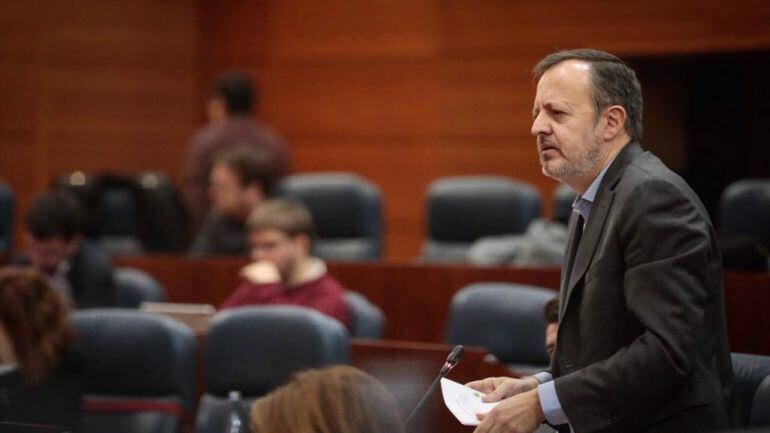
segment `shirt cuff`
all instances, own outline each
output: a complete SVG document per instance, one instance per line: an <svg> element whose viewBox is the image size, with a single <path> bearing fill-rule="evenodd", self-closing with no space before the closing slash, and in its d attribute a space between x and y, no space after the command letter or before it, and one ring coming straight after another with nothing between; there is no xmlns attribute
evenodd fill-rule
<svg viewBox="0 0 770 433"><path fill-rule="evenodd" d="M541 384L552 381L553 377L551 373L547 371L542 371L537 373L532 376L533 377Z"/></svg>
<svg viewBox="0 0 770 433"><path fill-rule="evenodd" d="M537 389L542 411L547 421L552 425L557 425L566 424L569 422L562 408L555 390L555 384L553 380L538 385Z"/></svg>

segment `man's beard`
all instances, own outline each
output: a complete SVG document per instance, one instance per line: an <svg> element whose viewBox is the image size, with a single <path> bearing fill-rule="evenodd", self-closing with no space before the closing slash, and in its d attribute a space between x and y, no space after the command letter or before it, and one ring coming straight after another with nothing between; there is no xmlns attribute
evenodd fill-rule
<svg viewBox="0 0 770 433"><path fill-rule="evenodd" d="M590 137L591 146L586 149L581 149L575 154L568 156L572 157L568 159L566 154L562 153L562 159L561 164L557 164L553 169L549 169L541 153L540 160L543 174L556 180L561 181L589 172L595 169L600 162L602 157L602 150L598 139L594 136Z"/></svg>

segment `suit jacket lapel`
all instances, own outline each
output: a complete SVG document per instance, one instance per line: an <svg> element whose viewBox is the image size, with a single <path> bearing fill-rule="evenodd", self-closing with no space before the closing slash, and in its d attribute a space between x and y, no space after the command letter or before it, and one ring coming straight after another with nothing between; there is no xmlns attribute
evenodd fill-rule
<svg viewBox="0 0 770 433"><path fill-rule="evenodd" d="M644 152L638 143L632 142L625 146L620 152L606 172L591 208L591 212L583 232L575 257L570 269L565 266L565 270L571 271L568 277L562 275L562 313L566 310L569 298L574 288L584 275L592 261L596 248L604 229L605 224L614 196L614 187L620 179L626 167L635 158ZM566 252L570 252L573 246L569 245ZM572 217L571 222L576 219ZM575 226L570 228L574 230Z"/></svg>
<svg viewBox="0 0 770 433"><path fill-rule="evenodd" d="M596 201L591 208L591 212L583 232L569 277L567 295L571 292L575 285L582 277L585 273L592 259L598 242L601 236L606 218L609 212L610 206L614 197L614 191L610 190L605 190L603 194L598 192Z"/></svg>
<svg viewBox="0 0 770 433"><path fill-rule="evenodd" d="M559 317L561 317L563 311L563 307L566 305L565 298L567 286L569 281L571 272L576 255L574 251L577 247L576 242L579 220L578 215L574 210L569 220L568 231L568 241L566 245L564 260L562 268L560 284L561 291L560 302L560 312Z"/></svg>

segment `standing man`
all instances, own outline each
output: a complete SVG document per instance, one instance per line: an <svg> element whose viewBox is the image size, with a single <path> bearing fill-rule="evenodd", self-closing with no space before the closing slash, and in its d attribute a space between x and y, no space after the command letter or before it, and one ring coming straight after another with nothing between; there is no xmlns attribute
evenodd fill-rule
<svg viewBox="0 0 770 433"><path fill-rule="evenodd" d="M556 52L543 59L533 70L538 83L533 110L532 134L537 137L537 148L543 173L570 186L580 194L574 202L562 275L558 333L550 370L525 379L489 378L468 385L491 394L486 401L504 400L482 420L477 432L533 432L542 421L578 432L662 432L680 433L713 431L729 427L733 410L733 379L725 323L720 255L713 226L702 203L684 181L638 144L642 135L642 90L633 70L612 54L589 49Z"/></svg>
<svg viewBox="0 0 770 433"><path fill-rule="evenodd" d="M207 112L209 123L194 136L188 146L184 164L185 179L184 194L190 211L193 230L197 230L208 210L207 188L214 157L217 153L236 146L248 146L269 156L273 179L278 179L288 172L288 154L282 138L269 126L260 120L254 118L253 114L256 98L254 86L248 75L238 71L230 71L220 76L215 82L212 95L208 103Z"/></svg>

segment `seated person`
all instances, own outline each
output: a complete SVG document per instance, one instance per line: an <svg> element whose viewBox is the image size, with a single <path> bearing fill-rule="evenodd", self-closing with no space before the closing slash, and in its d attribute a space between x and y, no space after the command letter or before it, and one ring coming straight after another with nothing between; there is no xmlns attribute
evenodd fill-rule
<svg viewBox="0 0 770 433"><path fill-rule="evenodd" d="M207 106L208 124L199 130L191 140L185 153L183 190L189 209L193 227L199 228L203 218L209 210L209 205L206 199L206 191L212 166L217 153L237 146L243 146L269 154L271 161L270 168L276 177L280 177L288 173L289 163L288 151L282 137L259 117L256 109L259 101L258 89L250 77L242 72L232 70L224 73L216 79Z"/></svg>
<svg viewBox="0 0 770 433"><path fill-rule="evenodd" d="M545 335L545 342L546 350L550 358L552 355L555 347L558 330L558 321L559 299L557 295L547 302L544 308L544 319L546 324Z"/></svg>
<svg viewBox="0 0 770 433"><path fill-rule="evenodd" d="M317 370L308 370L297 374L286 384L254 402L251 409L251 433L282 432L329 433L345 432L352 433L403 433L402 421L394 399L380 382L363 371L350 366L339 365Z"/></svg>
<svg viewBox="0 0 770 433"><path fill-rule="evenodd" d="M279 304L304 306L315 309L338 320L347 326L349 322L348 313L344 299L344 289L335 279L328 274L325 263L321 260L310 255L312 237L314 229L312 216L306 208L298 203L281 199L267 200L255 210L248 220L248 236L253 263L245 267L241 272L244 282L221 304L220 309L249 305Z"/></svg>
<svg viewBox="0 0 770 433"><path fill-rule="evenodd" d="M54 426L61 431L77 432L79 425L82 379L80 363L72 345L74 333L68 321L68 302L50 285L42 274L32 268L6 267L0 270L0 431L4 431L2 423L12 423Z"/></svg>
<svg viewBox="0 0 770 433"><path fill-rule="evenodd" d="M114 268L107 253L94 243L83 239L82 228L83 211L80 204L75 196L65 190L54 190L38 195L31 203L25 219L26 229L26 252L13 260L15 264L32 266L45 275L53 286L73 302L76 308L108 307L113 303L113 280Z"/></svg>
<svg viewBox="0 0 770 433"><path fill-rule="evenodd" d="M190 254L197 256L214 255L248 255L245 226L246 220L251 213L267 196L272 186L274 179L267 155L251 148L237 147L218 154L210 173L209 195L211 202L211 208L190 249Z"/></svg>

